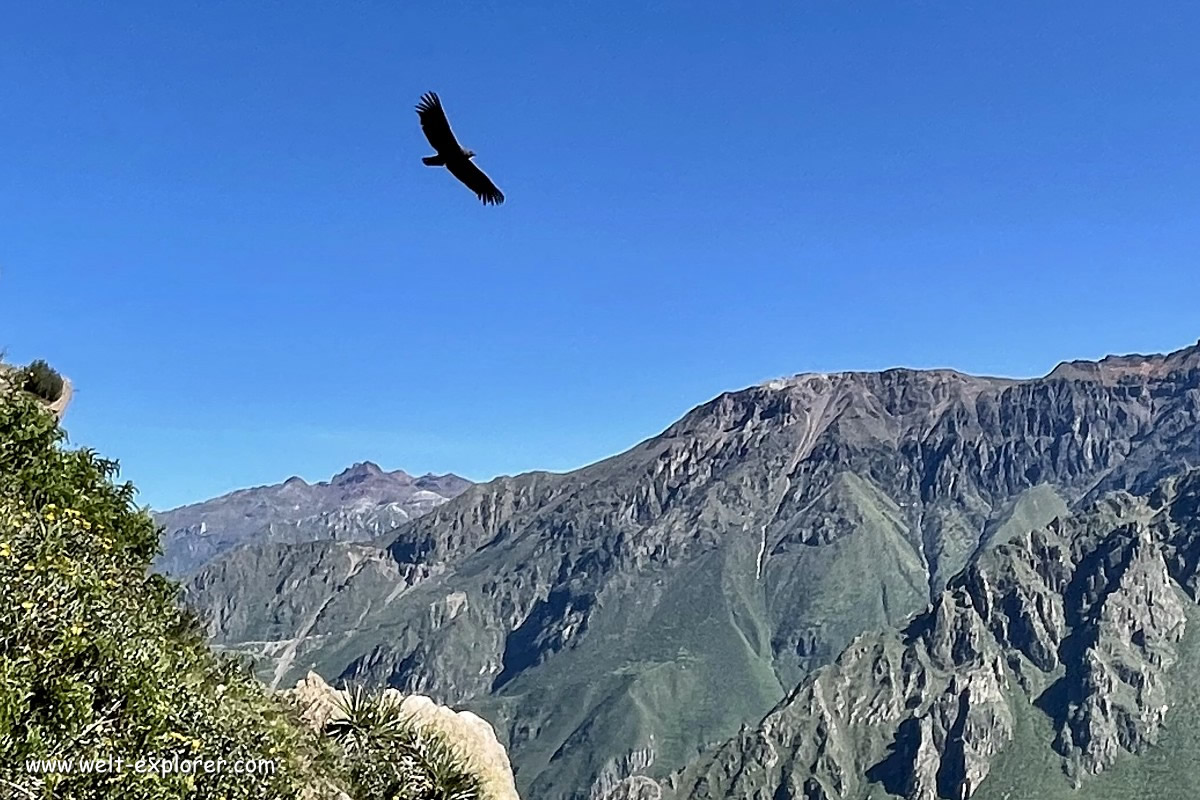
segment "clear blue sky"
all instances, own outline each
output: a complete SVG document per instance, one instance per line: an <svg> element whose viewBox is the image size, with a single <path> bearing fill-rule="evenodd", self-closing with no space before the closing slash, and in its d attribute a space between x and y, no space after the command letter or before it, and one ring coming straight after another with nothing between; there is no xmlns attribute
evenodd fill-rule
<svg viewBox="0 0 1200 800"><path fill-rule="evenodd" d="M46 357L79 387L66 426L73 441L118 459L146 503L161 508L292 475L321 480L355 460L479 479L536 468L569 469L625 449L716 394L791 372L938 366L1013 376L1042 375L1062 359L1180 348L1200 338L1200 47L1200 7L1191 2L561 2L40 2L7 3L0 21L0 342L14 362ZM428 151L412 107L424 90L440 92L456 132L510 198L503 207L483 207L447 174L420 165Z"/></svg>

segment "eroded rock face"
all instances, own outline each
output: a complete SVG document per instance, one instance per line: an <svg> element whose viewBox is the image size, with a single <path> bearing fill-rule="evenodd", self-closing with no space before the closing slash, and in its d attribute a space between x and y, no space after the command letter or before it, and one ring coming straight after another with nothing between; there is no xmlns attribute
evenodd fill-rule
<svg viewBox="0 0 1200 800"><path fill-rule="evenodd" d="M882 783L890 792L917 800L967 796L987 775L990 760L1011 737L1013 720L1005 699L1009 686L1002 653L965 597L947 592L925 621L930 626L909 644L898 635L869 635L858 639L831 667L820 670L755 730L749 730L685 776L681 797L728 798L747 796L813 798L860 798L870 782Z"/></svg>
<svg viewBox="0 0 1200 800"><path fill-rule="evenodd" d="M399 704L401 713L411 718L418 726L427 727L444 735L459 748L469 766L482 779L486 800L519 800L508 756L489 723L471 712L454 710L434 703L430 698L418 695L404 695L389 688L383 694ZM347 693L330 687L316 672L311 672L286 693L300 705L303 720L319 730L328 720L341 713L337 705L339 698L345 699Z"/></svg>
<svg viewBox="0 0 1200 800"><path fill-rule="evenodd" d="M1156 741L1168 707L1164 681L1166 671L1176 662L1175 644L1183 637L1185 616L1167 571L1161 547L1144 525L1132 525L1114 533L1108 549L1087 561L1080 571L1085 588L1076 631L1063 647L1067 654L1079 656L1067 664L1066 687L1068 703L1055 747L1068 758L1071 773L1098 773L1112 764L1120 752L1139 752Z"/></svg>
<svg viewBox="0 0 1200 800"><path fill-rule="evenodd" d="M1195 548L1200 541L1200 470L1167 481L1146 500L1118 492L1081 513L1020 537L987 553L949 584L933 605L903 632L868 635L856 640L832 665L817 671L757 727L746 730L661 786L669 797L696 800L724 798L865 798L874 784L909 800L968 800L987 779L993 760L1013 738L1013 703L1035 703L1053 722L1064 771L1081 785L1087 776L1104 772L1121 754L1137 754L1157 741L1169 708L1166 679L1187 623L1178 587L1196 584Z"/></svg>

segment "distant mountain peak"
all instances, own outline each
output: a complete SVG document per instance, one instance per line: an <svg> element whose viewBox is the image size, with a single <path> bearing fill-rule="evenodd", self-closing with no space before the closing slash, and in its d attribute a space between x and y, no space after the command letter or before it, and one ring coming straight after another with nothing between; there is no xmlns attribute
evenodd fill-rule
<svg viewBox="0 0 1200 800"><path fill-rule="evenodd" d="M384 471L376 464L370 461L357 462L350 467L333 477L331 483L335 485L361 481L369 478L383 475ZM403 471L398 471L392 474L398 477L404 475Z"/></svg>
<svg viewBox="0 0 1200 800"><path fill-rule="evenodd" d="M402 469L388 472L372 461L357 462L328 480L310 483L295 474L282 483L242 489L198 503L157 513L156 520L165 527L163 556L156 562L159 570L179 575L234 547L251 541L300 542L336 538L350 541L373 537L423 513L468 489L472 482L452 475L415 479Z"/></svg>

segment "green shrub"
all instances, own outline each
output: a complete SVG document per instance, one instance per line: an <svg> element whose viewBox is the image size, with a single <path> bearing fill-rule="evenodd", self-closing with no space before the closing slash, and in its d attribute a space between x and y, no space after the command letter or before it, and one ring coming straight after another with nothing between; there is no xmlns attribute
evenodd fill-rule
<svg viewBox="0 0 1200 800"><path fill-rule="evenodd" d="M147 569L158 547L158 533L149 515L133 506L133 486L112 482L118 466L87 451L60 448L63 433L43 406L17 390L0 394L0 647L0 797L147 800L174 798L296 798L320 783L322 758L318 737L308 734L238 661L214 657L206 647L200 624L176 607L176 587ZM141 757L262 760L274 766L273 774L236 774L231 768L212 773L160 775L131 767ZM30 774L27 759L75 759L71 773ZM127 759L124 769L104 774L79 774L79 759Z"/></svg>
<svg viewBox="0 0 1200 800"><path fill-rule="evenodd" d="M23 370L23 387L26 391L51 403L55 402L61 398L64 390L64 381L60 374L45 361L40 359L32 362Z"/></svg>
<svg viewBox="0 0 1200 800"><path fill-rule="evenodd" d="M89 450L63 448L64 433L44 405L17 388L0 388L0 798L99 800L322 800L345 788L355 800L476 800L480 787L449 743L406 724L385 699L356 691L348 723L334 724L325 737L301 723L297 710L257 682L244 661L210 652L199 620L177 607L178 586L148 569L159 550L159 532L148 513L135 507L133 485L113 482L119 466ZM232 769L166 774L136 770L136 760L144 757L257 762L272 765L270 773L243 774ZM30 759L74 759L72 772L30 773ZM80 773L79 760L103 760L125 758L124 768L103 773Z"/></svg>

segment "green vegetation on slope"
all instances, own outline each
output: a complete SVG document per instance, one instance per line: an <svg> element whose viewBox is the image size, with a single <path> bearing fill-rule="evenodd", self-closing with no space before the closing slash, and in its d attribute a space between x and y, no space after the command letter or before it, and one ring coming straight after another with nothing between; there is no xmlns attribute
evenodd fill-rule
<svg viewBox="0 0 1200 800"><path fill-rule="evenodd" d="M1200 700L1195 674L1200 662L1200 590L1200 469L1165 478L1147 497L1118 491L982 553L968 569L953 578L935 602L904 629L860 636L833 664L816 671L758 725L703 755L665 786L663 797L708 800L769 796L777 800L880 800L891 797L956 800L1131 800L1142 797L1171 800L1194 796Z"/></svg>
<svg viewBox="0 0 1200 800"><path fill-rule="evenodd" d="M67 450L55 419L32 397L14 386L0 391L0 598L0 797L150 800L177 798L333 798L341 788L357 799L375 798L468 800L478 795L457 791L472 784L447 742L414 750L402 724L376 713L385 725L363 725L352 748L339 736L323 737L300 722L296 712L254 680L242 662L212 655L197 620L176 608L177 586L147 570L158 549L158 532L148 514L134 507L132 485L112 482L118 466L88 450ZM50 768L30 770L31 760L56 760ZM385 792L378 779L383 769L392 777ZM110 764L85 773L84 762Z"/></svg>

